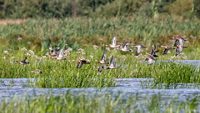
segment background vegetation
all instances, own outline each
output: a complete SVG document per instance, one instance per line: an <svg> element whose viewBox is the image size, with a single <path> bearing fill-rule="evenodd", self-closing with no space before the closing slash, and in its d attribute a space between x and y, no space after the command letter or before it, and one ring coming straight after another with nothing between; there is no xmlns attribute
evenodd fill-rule
<svg viewBox="0 0 200 113"><path fill-rule="evenodd" d="M33 50L48 50L49 45L63 46L66 44L72 48L75 49L82 47L86 45L96 45L103 46L106 44L110 44L113 36L117 36L117 42L121 43L125 41L129 41L134 44L143 44L148 47L151 47L152 44L163 45L169 45L169 46L173 44L173 40L171 40L173 36L178 34L183 36L189 40L186 42L186 46L192 45L194 47L198 47L200 32L199 33L200 25L200 21L193 19L191 21L188 19L174 19L170 17L161 18L155 21L156 20L146 17L126 18L120 17L122 18L113 18L109 19L103 18L91 19L83 18L79 18L71 19L73 18L61 19L31 19L24 23L25 24L16 25L0 26L0 40L1 46L10 47L13 49L18 49L24 47ZM20 36L23 40L17 40ZM191 48L189 52L192 52L191 49L198 49L196 48Z"/></svg>
<svg viewBox="0 0 200 113"><path fill-rule="evenodd" d="M188 17L192 17L196 15L198 18L200 14L200 9L199 0L49 0L13 0L0 0L0 18L37 18L41 17L50 18L54 17L55 18L61 18L73 16L82 16L99 17L104 16L108 17L119 16L127 16L146 15L155 17L159 14L179 15Z"/></svg>

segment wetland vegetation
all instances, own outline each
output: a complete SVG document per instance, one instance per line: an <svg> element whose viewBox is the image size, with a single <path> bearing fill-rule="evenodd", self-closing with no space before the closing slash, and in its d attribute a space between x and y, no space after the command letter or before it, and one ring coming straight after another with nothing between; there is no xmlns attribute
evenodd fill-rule
<svg viewBox="0 0 200 113"><path fill-rule="evenodd" d="M34 78L40 78L38 85L40 87L102 87L115 85L114 84L113 78L142 78L146 77L151 78L155 78L156 83L199 83L199 69L193 66L170 63L164 63L158 62L152 65L147 65L144 61L147 53L151 52L151 45L156 43L157 46L166 45L173 45L172 36L178 33L184 35L188 40L186 44L188 47L184 49L184 55L176 57L173 57L175 53L174 49L167 55L161 55L162 48L159 48L160 51L158 60L193 59L198 59L199 27L199 21L194 22L184 20L181 24L171 18L167 18L163 20L154 21L153 19L143 19L139 18L129 20L125 18L101 19L89 19L85 18L69 19L57 19L37 20L31 19L22 24L16 25L0 26L1 33L1 69L1 78L19 78L23 77ZM140 57L135 57L133 52L124 55L124 54L116 50L111 50L107 52L108 56L112 56L116 57L116 61L120 68L111 70L105 70L99 76L98 69L98 63L104 50L111 42L111 37L117 35L117 43L122 43L125 41L129 41L133 44L142 44L147 47ZM62 48L71 48L72 50L66 58L65 60L54 60L44 55L49 51L49 46L56 46ZM81 56L90 60L91 64L83 66L80 70L76 68L76 62ZM20 65L16 62L21 60L27 55L30 64L26 65ZM40 69L42 73L34 72ZM142 29L145 29L145 33Z"/></svg>
<svg viewBox="0 0 200 113"><path fill-rule="evenodd" d="M50 1L34 0L4 0L0 2L0 18L5 19L0 21L0 78L35 78L35 82L32 87L43 88L89 88L93 87L97 88L114 87L117 78L153 78L153 83L152 87L161 84L167 84L167 86L179 83L189 83L200 84L200 72L199 67L172 62L176 60L196 60L200 59L200 32L199 7L198 0L103 0L77 0L73 2L69 0L54 0ZM130 97L126 102L121 96L114 98L110 95L103 94L102 96L91 98L84 95L75 96L70 94L60 96L41 96L18 101L2 102L0 106L1 111L8 113L13 112L80 112L120 112L179 112L183 111L188 112L197 112L199 103L199 97L195 97L191 100L183 102L171 101L168 103L162 103L162 99L158 96L144 99L143 103L146 107L138 105L137 96ZM175 45L176 36L180 36L187 40L180 55L176 55L179 46ZM146 61L147 57L152 50L154 44L158 56L153 64L148 64ZM130 47L130 51L120 51L121 48L111 48L112 37L116 37L119 47L128 44ZM135 46L140 44L145 46L139 56L135 56ZM169 54L163 56L163 46L167 46L171 47ZM106 49L106 54L105 65L98 63ZM53 55L56 50L58 48L59 54ZM64 56L63 50L66 52Z"/></svg>

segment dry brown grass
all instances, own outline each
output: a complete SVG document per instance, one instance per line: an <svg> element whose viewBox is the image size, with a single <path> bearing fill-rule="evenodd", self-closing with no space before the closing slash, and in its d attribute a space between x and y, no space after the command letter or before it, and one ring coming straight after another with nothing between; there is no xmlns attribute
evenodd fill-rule
<svg viewBox="0 0 200 113"><path fill-rule="evenodd" d="M170 14L178 16L182 15L183 17L184 13L191 12L192 12L193 2L193 0L176 0L172 5L171 3L168 7L168 10Z"/></svg>
<svg viewBox="0 0 200 113"><path fill-rule="evenodd" d="M25 19L0 19L0 25L4 25L17 24L22 24L27 20Z"/></svg>

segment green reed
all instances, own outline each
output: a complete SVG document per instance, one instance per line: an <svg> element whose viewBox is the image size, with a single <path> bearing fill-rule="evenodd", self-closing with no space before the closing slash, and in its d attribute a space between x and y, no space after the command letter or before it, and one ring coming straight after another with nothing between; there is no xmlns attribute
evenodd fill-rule
<svg viewBox="0 0 200 113"><path fill-rule="evenodd" d="M155 113L166 112L164 113L171 112L179 112L183 111L188 112L196 112L198 109L198 105L199 97L195 97L192 99L183 102L179 101L176 97L172 97L167 101L169 102L162 101L161 96L157 95L142 97L142 100L138 95L134 95L126 98L127 99L123 99L120 95L115 97L113 97L109 94L103 94L92 97L88 95L82 94L77 95L75 96L69 93L64 95L56 96L42 96L34 98L26 97L23 99L13 99L9 102L2 102L0 106L1 112L4 113L24 113L28 112L35 113L54 112L55 113L66 113L64 112L71 113L77 112L86 113L91 113L95 112L106 113L119 113L134 112L138 113L145 112Z"/></svg>

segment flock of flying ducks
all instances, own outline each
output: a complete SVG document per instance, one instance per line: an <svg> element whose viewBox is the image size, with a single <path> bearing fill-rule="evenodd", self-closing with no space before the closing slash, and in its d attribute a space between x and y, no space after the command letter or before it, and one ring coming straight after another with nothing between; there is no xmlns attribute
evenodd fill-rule
<svg viewBox="0 0 200 113"><path fill-rule="evenodd" d="M141 49L146 48L145 46L140 44L138 45L134 45L135 49L134 50L130 49L131 44L127 42L121 45L117 45L116 37L113 37L112 42L109 46L109 48L115 49L120 51L124 53L129 52L134 52L134 55L137 57L141 55L143 50ZM181 55L181 54L183 50L183 48L187 48L184 46L184 42L187 41L186 39L179 35L177 35L173 37L174 42L173 47L167 46L160 46L165 49L163 50L162 55L167 55L171 49L175 49L175 56ZM110 62L108 64L110 65L108 66L105 65L106 61L106 51L104 51L104 52L99 63L104 65L99 66L98 71L100 72L104 69L110 69L117 68L117 66L114 58L112 55ZM158 51L157 47L154 44L154 46L151 50L151 51L147 56L145 59L145 62L149 63L147 64L151 64L155 63L156 59L156 57L158 57L157 53Z"/></svg>
<svg viewBox="0 0 200 113"><path fill-rule="evenodd" d="M108 50L112 49L117 50L123 53L135 53L133 54L137 57L141 55L143 51L144 48L146 48L145 46L141 44L137 45L132 45L128 42L121 44L123 45L119 45L118 46L116 37L113 37L111 44L107 45ZM163 50L162 55L165 55L169 53L169 50L174 49L175 49L175 56L177 56L181 55L182 52L185 47L184 44L185 41L187 41L186 39L179 35L177 35L173 37L174 42L173 47L167 46L160 46L165 49ZM111 56L110 60L108 63L106 56L107 58L107 49L105 49L101 58L99 62L98 72L102 72L103 70L112 69L114 69L120 67L116 65L116 60L114 56ZM54 48L50 47L49 50L49 52L45 55L47 56L54 59L61 60L65 59L69 54L72 50L71 48L66 49ZM149 53L145 59L145 62L147 62L147 64L152 64L156 62L156 58L159 56L157 54L158 50L156 46L153 46L150 53ZM84 58L80 58L77 62L76 68L81 68L82 66L86 64L90 64L90 61ZM29 64L29 62L27 59L27 57L25 57L22 61L18 62L21 64L26 65L24 64ZM78 51L82 52L83 50L81 49ZM131 47L133 47L136 49L131 49Z"/></svg>

